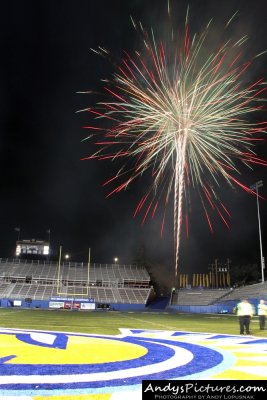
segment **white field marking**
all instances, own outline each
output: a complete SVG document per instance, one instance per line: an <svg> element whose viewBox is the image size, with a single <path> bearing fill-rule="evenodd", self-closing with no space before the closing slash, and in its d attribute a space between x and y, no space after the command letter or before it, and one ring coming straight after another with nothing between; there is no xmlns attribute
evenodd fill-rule
<svg viewBox="0 0 267 400"><path fill-rule="evenodd" d="M0 326L0 331L4 330L5 331L14 332L20 331L25 333L30 333L35 331L40 332L52 333L55 332L59 333L59 327L60 328L69 328L72 326L68 325L47 325L47 328L51 328L48 330L49 329L44 329L44 325L40 325L38 330L38 325L35 324L35 328L27 327L21 328L1 327ZM68 332L60 332L61 333L65 334ZM77 335L77 331L72 333L76 333ZM1 397L0 400L2 400Z"/></svg>
<svg viewBox="0 0 267 400"><path fill-rule="evenodd" d="M120 328L120 332L122 333L122 337L128 336L141 337L150 338L153 337L154 339L156 334L156 338L169 338L173 339L172 335L176 332L178 331L174 330L152 330L154 329L149 330L145 330L139 333L135 333L133 334L132 330L127 328Z"/></svg>
<svg viewBox="0 0 267 400"><path fill-rule="evenodd" d="M3 400L19 400L17 399L22 400L33 400L33 398L29 396L18 396L20 397L16 396L1 396L0 399Z"/></svg>
<svg viewBox="0 0 267 400"><path fill-rule="evenodd" d="M189 331L185 331L191 334L193 334L200 335L204 337L207 335L211 336L220 335L224 335L225 337L230 336L239 336L239 333L235 334L216 332L209 332ZM176 328L178 327L173 327L161 324L150 322L148 322L149 324L159 326L157 327L162 326L164 329L164 331L170 330L171 331L180 332L180 329ZM133 316L128 316L128 319L132 319L143 323L146 323L147 322L141 319L132 317ZM257 338L262 338L254 335L250 335L246 338L242 340L248 339L248 337L253 339L253 337L259 339ZM143 329L144 331L147 330L147 328L133 328L135 329ZM190 341L191 339L194 336L190 336ZM148 327L148 332L150 330ZM130 331L134 329L129 329L131 330ZM124 317L127 318L127 316Z"/></svg>
<svg viewBox="0 0 267 400"><path fill-rule="evenodd" d="M237 345L236 347L232 346L231 347L230 349L232 353L233 353L237 352L241 354L243 353L245 357L246 356L250 354L252 354L252 356L257 356L255 355L261 356L265 355L264 352L266 352L266 345L262 344L258 344L251 346L249 346L246 342L244 346L242 342L238 342L240 343L236 343Z"/></svg>
<svg viewBox="0 0 267 400"><path fill-rule="evenodd" d="M34 332L30 334L32 339L37 341L38 342L44 343L52 345L54 342L57 336L53 334L42 333L38 333Z"/></svg>
<svg viewBox="0 0 267 400"><path fill-rule="evenodd" d="M250 366L248 367L232 367L232 370L235 371L247 373L264 377L265 379L267 375L267 367L263 366Z"/></svg>
<svg viewBox="0 0 267 400"><path fill-rule="evenodd" d="M248 357L239 357L239 360L243 360L254 361L259 363L263 362L266 363L267 361L267 357L263 355L264 356Z"/></svg>
<svg viewBox="0 0 267 400"><path fill-rule="evenodd" d="M123 370L106 372L103 376L103 372L85 374L61 375L35 375L25 376L17 375L0 377L0 384L18 384L22 383L39 384L40 382L45 383L62 383L71 382L75 383L82 382L88 382L117 379L125 379L129 377L134 377L152 374L172 369L175 366L179 366L187 364L193 359L193 355L190 351L176 347L176 346L162 344L162 346L172 349L175 354L168 359L158 363ZM147 339L146 343L150 341Z"/></svg>
<svg viewBox="0 0 267 400"><path fill-rule="evenodd" d="M126 400L124 399L131 400L142 400L142 392L140 388L140 391L133 391L129 392L129 391L126 392L122 391L115 393L112 394L110 400Z"/></svg>
<svg viewBox="0 0 267 400"><path fill-rule="evenodd" d="M13 311L12 314L9 313L11 312L2 312L1 311L0 316L6 315L12 315L16 313L20 313L26 310L21 309L17 309L15 310L11 310Z"/></svg>
<svg viewBox="0 0 267 400"><path fill-rule="evenodd" d="M84 330L85 326L83 325L74 325L70 323L69 325L50 325L51 328L51 332L55 332L59 332L59 329L60 328L83 328ZM73 332L60 332L61 333L65 334L69 333L82 334L93 335L97 334L102 335L101 333L83 332L75 332L71 331ZM93 329L104 329L104 325L103 327L99 325L93 326L90 325L88 328ZM116 327L113 328L119 330L119 327L114 326ZM53 328L55 329L52 330L52 327ZM49 332L50 332L50 331L46 331ZM109 334L108 336L110 336Z"/></svg>
<svg viewBox="0 0 267 400"><path fill-rule="evenodd" d="M173 330L177 331L177 327L167 326L169 325L156 323L149 321L147 322L142 319L130 316L127 315L125 318L130 319L144 323L146 323L152 325L159 326L164 328L164 330L170 330L174 331ZM142 329L140 328L135 328L138 329Z"/></svg>
<svg viewBox="0 0 267 400"><path fill-rule="evenodd" d="M93 337L97 335L98 336L105 339L109 339L124 337L125 335L120 334L114 335L110 335L98 333L86 333L82 332L66 331L63 332L58 330L53 331L49 330L41 329L43 330L33 329L29 329L23 328L25 329L13 328L6 328L0 327L0 332L5 333L13 334L16 333L27 333L27 334L35 332L39 333L54 334L61 334L78 336ZM65 327L70 327L69 325ZM99 325L98 327L95 328L99 328ZM120 330L120 328L117 329ZM0 400L2 400L1 397Z"/></svg>

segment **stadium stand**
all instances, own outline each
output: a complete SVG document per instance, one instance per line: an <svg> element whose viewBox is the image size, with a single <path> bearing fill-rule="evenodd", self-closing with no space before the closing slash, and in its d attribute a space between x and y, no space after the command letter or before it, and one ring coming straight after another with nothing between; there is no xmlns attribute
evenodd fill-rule
<svg viewBox="0 0 267 400"><path fill-rule="evenodd" d="M228 292L228 294L222 299L218 301L220 301L241 300L239 299L246 298L266 298L267 296L267 281L261 283L239 287L233 289Z"/></svg>
<svg viewBox="0 0 267 400"><path fill-rule="evenodd" d="M104 264L91 264L89 269L87 263L62 262L59 269L59 263L36 260L16 259L12 260L6 259L0 259L0 294L1 306L7 306L15 300L22 300L26 306L33 302L32 306L40 307L44 306L40 302L47 302L54 298L93 299L97 305L110 306L114 309L124 309L120 305L138 306L151 308L154 291L150 281L150 277L145 268L134 265ZM171 302L164 303L166 308L173 307L174 310L181 312L219 312L226 309L231 312L233 304L238 300L245 297L252 299L266 298L267 290L267 282L236 288L209 289L205 288L181 288L172 293Z"/></svg>
<svg viewBox="0 0 267 400"><path fill-rule="evenodd" d="M180 289L182 290L177 290L173 296L172 305L187 305L194 306L192 305L202 306L211 305L216 303L223 299L230 291L230 289L205 289L201 290L195 289Z"/></svg>
<svg viewBox="0 0 267 400"><path fill-rule="evenodd" d="M190 288L176 290L173 294L171 303L168 308L177 312L196 313L234 313L236 305L242 298L248 298L255 308L260 298L267 299L267 282L257 284L238 287L230 287L226 289Z"/></svg>
<svg viewBox="0 0 267 400"><path fill-rule="evenodd" d="M113 303L146 304L151 294L150 277L145 268L134 265L104 264L93 264L88 268L87 263L80 263L66 262L59 266L58 263L44 261L20 259L8 260L10 259L0 259L0 298L16 300L24 299L39 300L48 300L55 297L67 297L92 298L98 303Z"/></svg>

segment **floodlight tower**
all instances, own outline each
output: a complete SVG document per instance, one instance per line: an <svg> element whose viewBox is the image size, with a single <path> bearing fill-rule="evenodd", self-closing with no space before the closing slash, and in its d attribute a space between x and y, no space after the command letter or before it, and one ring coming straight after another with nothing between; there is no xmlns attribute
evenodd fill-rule
<svg viewBox="0 0 267 400"><path fill-rule="evenodd" d="M262 250L262 245L261 228L260 213L259 208L258 189L263 186L263 181L261 180L257 182L254 185L250 186L250 189L255 191L256 193L257 207L258 223L259 235L260 251L261 267L262 283L264 283L264 273L265 263Z"/></svg>

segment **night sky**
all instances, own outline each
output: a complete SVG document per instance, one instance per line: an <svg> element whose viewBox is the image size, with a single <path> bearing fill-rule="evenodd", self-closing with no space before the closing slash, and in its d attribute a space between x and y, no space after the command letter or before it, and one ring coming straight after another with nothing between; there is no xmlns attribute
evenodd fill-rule
<svg viewBox="0 0 267 400"><path fill-rule="evenodd" d="M116 67L110 62L93 53L90 49L100 45L110 50L114 57L119 59L125 50L130 53L142 48L140 40L131 23L130 15L148 27L153 26L157 32L164 31L167 24L167 0L97 0L9 0L1 3L0 22L1 57L0 122L1 126L0 145L1 180L0 211L0 257L13 257L18 233L13 228L21 227L20 239L48 239L47 229L51 229L51 243L54 256L58 254L59 246L63 245L63 253L69 253L73 261L86 261L90 246L92 262L112 263L115 256L123 263L133 263L140 246L145 246L148 258L169 268L173 268L173 240L172 207L168 210L164 238L160 237L161 214L142 225L142 217L132 218L137 204L144 193L146 182L141 180L129 187L127 191L107 199L108 189L101 186L118 167L112 163L80 160L93 152L92 142L81 142L88 133L82 127L93 122L89 114L76 112L94 105L98 95L78 94L79 91L102 92L101 78L111 78ZM230 231L217 216L212 215L215 233L211 234L197 195L192 193L188 240L183 232L180 262L180 272L204 272L209 264L216 258L223 260L229 258L236 263L259 263L259 244L256 199L240 189L232 190L222 182L220 193L222 199L232 214ZM220 1L192 0L173 0L173 19L183 27L187 4L190 3L190 25L192 31L202 29L213 16L213 35L220 37L220 27L239 9L239 13L232 32L239 37L244 33L249 35L246 60L267 48L266 0L228 0ZM265 182L260 194L267 197L267 168L257 167L253 171L243 168L241 181L248 186L261 179ZM266 256L267 250L267 201L260 201L263 246ZM267 76L267 56L263 56L256 65L248 79ZM256 149L258 155L266 159L266 143L261 143Z"/></svg>

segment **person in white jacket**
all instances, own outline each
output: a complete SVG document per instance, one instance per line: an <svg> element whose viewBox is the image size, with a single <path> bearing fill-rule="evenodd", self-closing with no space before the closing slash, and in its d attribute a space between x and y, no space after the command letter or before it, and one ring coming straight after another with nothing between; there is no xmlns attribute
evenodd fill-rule
<svg viewBox="0 0 267 400"><path fill-rule="evenodd" d="M259 324L260 330L264 330L265 329L265 325L267 312L267 305L265 304L265 300L261 299L257 307L258 311L259 320Z"/></svg>
<svg viewBox="0 0 267 400"><path fill-rule="evenodd" d="M243 299L240 303L237 304L237 316L239 317L240 335L249 334L250 334L250 324L251 318L254 314L254 307L249 302L247 299Z"/></svg>

